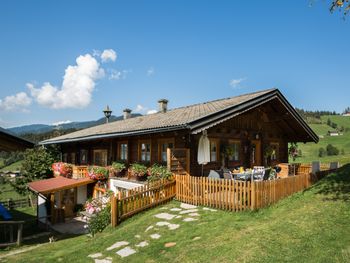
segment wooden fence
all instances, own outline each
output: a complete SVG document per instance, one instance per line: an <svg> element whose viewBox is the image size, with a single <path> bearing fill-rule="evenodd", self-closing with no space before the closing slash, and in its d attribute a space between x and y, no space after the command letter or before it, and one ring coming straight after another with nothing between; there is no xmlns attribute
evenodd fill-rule
<svg viewBox="0 0 350 263"><path fill-rule="evenodd" d="M24 221L0 221L0 247L5 247L16 244L21 246L23 227Z"/></svg>
<svg viewBox="0 0 350 263"><path fill-rule="evenodd" d="M200 205L233 211L240 211L250 209L255 209L264 207L274 203L283 198L306 188L310 185L310 174L301 174L294 176L275 180L247 182L234 180L187 176L176 175L176 199L180 201L196 205Z"/></svg>
<svg viewBox="0 0 350 263"><path fill-rule="evenodd" d="M119 192L118 196L112 195L111 202L111 222L112 226L117 226L119 222L131 216L147 209L153 207L170 200L174 198L176 190L175 191L176 184L175 180L162 180L154 183L151 183L141 187L123 192Z"/></svg>

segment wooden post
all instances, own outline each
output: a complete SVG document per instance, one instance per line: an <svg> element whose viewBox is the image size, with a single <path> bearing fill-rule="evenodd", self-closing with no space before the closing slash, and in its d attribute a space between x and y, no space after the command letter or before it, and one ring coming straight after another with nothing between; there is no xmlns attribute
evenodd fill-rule
<svg viewBox="0 0 350 263"><path fill-rule="evenodd" d="M23 223L19 223L18 225L17 236L17 245L20 246L22 242L22 237L23 227Z"/></svg>
<svg viewBox="0 0 350 263"><path fill-rule="evenodd" d="M111 197L111 223L112 227L116 227L118 224L118 202L116 196L113 194Z"/></svg>
<svg viewBox="0 0 350 263"><path fill-rule="evenodd" d="M51 224L55 224L56 223L56 219L55 206L54 207L55 203L55 195L56 194L52 193L50 195L50 204L51 210L50 208L51 214Z"/></svg>
<svg viewBox="0 0 350 263"><path fill-rule="evenodd" d="M256 195L255 190L255 183L253 180L251 183L251 210L254 210L255 208L255 193Z"/></svg>

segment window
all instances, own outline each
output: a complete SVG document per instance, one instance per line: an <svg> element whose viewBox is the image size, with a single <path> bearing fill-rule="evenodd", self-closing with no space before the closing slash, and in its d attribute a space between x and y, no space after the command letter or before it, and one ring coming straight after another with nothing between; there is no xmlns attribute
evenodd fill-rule
<svg viewBox="0 0 350 263"><path fill-rule="evenodd" d="M100 149L98 150L94 150L93 153L93 163L94 165L103 166L107 166L107 150L104 150Z"/></svg>
<svg viewBox="0 0 350 263"><path fill-rule="evenodd" d="M149 142L140 142L139 145L139 160L143 162L150 162L151 160L151 143Z"/></svg>
<svg viewBox="0 0 350 263"><path fill-rule="evenodd" d="M86 165L88 162L88 151L86 150L80 150L80 164L82 165Z"/></svg>
<svg viewBox="0 0 350 263"><path fill-rule="evenodd" d="M118 148L118 159L124 161L128 161L128 143L126 142L121 142L117 144L119 145Z"/></svg>
<svg viewBox="0 0 350 263"><path fill-rule="evenodd" d="M167 148L169 148L173 149L174 147L174 139L162 139L158 140L158 161L161 162L167 162Z"/></svg>
<svg viewBox="0 0 350 263"><path fill-rule="evenodd" d="M272 143L270 144L272 149L271 157L271 161L276 161L278 159L279 151L279 143Z"/></svg>
<svg viewBox="0 0 350 263"><path fill-rule="evenodd" d="M229 151L228 155L229 157L229 161L239 161L240 159L240 142L238 141L230 141L229 144Z"/></svg>
<svg viewBox="0 0 350 263"><path fill-rule="evenodd" d="M215 162L218 161L218 151L219 153L218 148L219 148L218 145L218 141L216 140L211 139L210 142L210 160L211 162Z"/></svg>

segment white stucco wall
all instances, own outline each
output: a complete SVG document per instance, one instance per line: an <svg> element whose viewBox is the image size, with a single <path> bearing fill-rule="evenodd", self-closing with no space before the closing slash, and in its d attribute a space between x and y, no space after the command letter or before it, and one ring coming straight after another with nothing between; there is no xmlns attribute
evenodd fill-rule
<svg viewBox="0 0 350 263"><path fill-rule="evenodd" d="M77 204L85 204L85 203L87 199L87 185L85 185L77 187Z"/></svg>
<svg viewBox="0 0 350 263"><path fill-rule="evenodd" d="M112 178L110 178L110 190L111 190L116 194L118 192L118 188L129 190L129 189L133 189L144 185L140 183L138 183L130 182L116 179Z"/></svg>

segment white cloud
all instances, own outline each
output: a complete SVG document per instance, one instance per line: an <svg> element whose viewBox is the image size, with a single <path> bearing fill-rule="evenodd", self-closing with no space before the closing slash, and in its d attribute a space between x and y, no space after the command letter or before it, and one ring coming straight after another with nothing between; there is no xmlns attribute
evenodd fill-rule
<svg viewBox="0 0 350 263"><path fill-rule="evenodd" d="M47 82L40 88L36 88L30 83L27 85L32 95L40 105L55 109L74 108L83 108L90 104L93 91L94 91L97 80L105 75L104 70L100 66L96 59L89 54L79 56L76 60L76 65L67 67L63 78L63 82L60 88L52 85L51 83Z"/></svg>
<svg viewBox="0 0 350 263"><path fill-rule="evenodd" d="M0 109L6 111L14 111L19 110L23 112L27 112L29 111L25 108L31 105L32 99L24 92L20 92L15 95L10 96L6 96L4 99L0 99Z"/></svg>
<svg viewBox="0 0 350 263"><path fill-rule="evenodd" d="M147 115L156 113L159 111L152 109L154 110L149 110L147 111Z"/></svg>
<svg viewBox="0 0 350 263"><path fill-rule="evenodd" d="M66 121L60 121L52 123L52 125L57 126L64 124L72 123L72 121L68 120L64 120Z"/></svg>
<svg viewBox="0 0 350 263"><path fill-rule="evenodd" d="M101 59L103 63L105 62L112 61L116 61L117 57L117 53L112 49L107 49L103 51L101 55Z"/></svg>
<svg viewBox="0 0 350 263"><path fill-rule="evenodd" d="M139 104L138 104L134 110L133 111L137 113L141 113L146 111L147 109L147 108Z"/></svg>
<svg viewBox="0 0 350 263"><path fill-rule="evenodd" d="M109 76L108 78L111 80L115 80L126 79L127 75L132 71L130 70L124 70L120 71L115 69L110 69L108 70Z"/></svg>
<svg viewBox="0 0 350 263"><path fill-rule="evenodd" d="M229 83L232 88L239 88L241 83L247 79L245 78L241 78L237 79L231 79Z"/></svg>
<svg viewBox="0 0 350 263"><path fill-rule="evenodd" d="M151 76L155 74L155 71L153 67L152 67L148 69L147 72L147 76Z"/></svg>

